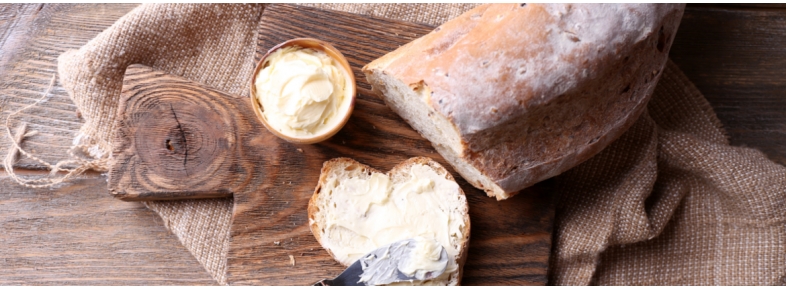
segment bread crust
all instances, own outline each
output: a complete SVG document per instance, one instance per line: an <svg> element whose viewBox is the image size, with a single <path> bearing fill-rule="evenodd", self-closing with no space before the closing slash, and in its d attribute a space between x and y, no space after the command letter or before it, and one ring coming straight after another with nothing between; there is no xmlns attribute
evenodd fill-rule
<svg viewBox="0 0 786 289"><path fill-rule="evenodd" d="M426 157L414 157L400 163L386 173L380 171L350 158L336 158L326 161L323 165L318 183L312 196L309 201L308 208L309 227L313 235L320 244L330 255L335 260L345 266L350 266L352 263L345 263L340 261L328 247L324 243L321 229L316 219L316 215L319 211L318 198L319 200L321 190L328 178L331 170L336 169L342 169L354 165L364 169L368 172L385 174L391 177L400 172L404 172L412 165L419 164L429 166L450 181L455 182L453 177L442 165L430 158ZM462 233L465 236L462 242L457 259L458 271L456 285L460 285L461 279L463 275L463 267L467 258L468 247L470 239L470 229L469 206L465 202L463 215L465 227ZM465 196L464 191L459 187L459 195Z"/></svg>
<svg viewBox="0 0 786 289"><path fill-rule="evenodd" d="M491 196L504 199L537 182L556 175L575 166L596 154L627 130L644 110L660 76L684 9L683 4L502 4L486 4L478 7L444 24L428 34L368 64L363 70L374 89L391 108L401 115L404 108L391 104L390 93L382 82L383 75L394 78L416 91L429 110L452 125L445 138L435 137L434 128L402 117L434 144L437 149L465 179ZM484 186L480 179L461 166L472 166L481 175L489 179Z"/></svg>

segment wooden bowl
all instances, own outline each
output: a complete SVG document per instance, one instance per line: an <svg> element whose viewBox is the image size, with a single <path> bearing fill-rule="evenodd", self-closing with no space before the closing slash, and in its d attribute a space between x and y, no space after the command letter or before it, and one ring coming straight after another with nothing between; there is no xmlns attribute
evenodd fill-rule
<svg viewBox="0 0 786 289"><path fill-rule="evenodd" d="M311 144L320 142L328 139L337 133L347 122L354 108L356 93L356 82L350 66L343 54L330 44L321 40L310 38L295 38L277 45L269 50L260 60L256 65L251 82L251 93L250 97L254 112L263 125L272 133L280 138L292 143L305 144ZM306 136L295 136L286 134L278 130L269 124L264 113L264 108L261 102L256 97L257 92L255 83L258 73L268 65L267 60L268 56L279 49L291 46L297 46L303 48L311 48L315 50L324 52L338 63L341 71L349 82L345 87L345 92L344 97L350 99L342 101L335 117L339 117L340 121L336 122L333 126L317 134ZM348 105L343 103L349 101Z"/></svg>

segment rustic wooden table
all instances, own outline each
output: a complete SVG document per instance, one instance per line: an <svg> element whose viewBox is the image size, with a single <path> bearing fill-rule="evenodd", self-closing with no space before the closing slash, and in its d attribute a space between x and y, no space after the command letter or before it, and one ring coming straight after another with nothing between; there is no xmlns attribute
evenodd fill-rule
<svg viewBox="0 0 786 289"><path fill-rule="evenodd" d="M0 178L0 285L35 285L58 284L89 285L209 285L215 283L177 239L165 229L160 218L140 204L116 201L107 192L105 176L89 172L65 186L51 189L30 189L22 187L3 174ZM786 164L786 26L786 7L779 5L688 5L670 56L706 96L729 133L732 144L758 148L779 164ZM0 4L0 119L4 120L9 113L37 100L48 84L56 67L56 57L68 49L77 49L135 6L127 4L62 5L38 4ZM25 147L49 161L60 160L82 123L65 91L57 85L48 101L19 117L41 133L26 140ZM16 166L32 174L42 174L40 166L30 161L21 161ZM8 138L0 139L0 155L4 155L8 147Z"/></svg>

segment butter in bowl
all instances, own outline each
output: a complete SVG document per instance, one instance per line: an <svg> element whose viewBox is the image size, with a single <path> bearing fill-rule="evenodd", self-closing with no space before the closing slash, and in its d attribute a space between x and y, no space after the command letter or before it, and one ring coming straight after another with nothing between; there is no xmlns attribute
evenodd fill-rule
<svg viewBox="0 0 786 289"><path fill-rule="evenodd" d="M335 47L323 41L310 38L297 38L282 43L269 50L256 66L251 83L251 100L255 114L271 133L289 142L303 144L311 144L320 142L330 138L340 130L348 120L353 110L356 94L355 80L347 60Z"/></svg>

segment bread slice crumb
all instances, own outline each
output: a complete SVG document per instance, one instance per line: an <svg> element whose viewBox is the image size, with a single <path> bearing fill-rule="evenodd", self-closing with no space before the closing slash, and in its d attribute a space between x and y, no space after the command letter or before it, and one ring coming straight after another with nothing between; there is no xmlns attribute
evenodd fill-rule
<svg viewBox="0 0 786 289"><path fill-rule="evenodd" d="M369 251L386 244L376 244L365 242L359 248L352 244L346 245L334 236L341 236L345 230L331 231L331 229L340 229L347 225L334 223L345 219L336 219L335 215L340 215L344 218L350 214L357 213L351 205L353 199L351 195L338 196L333 194L351 194L351 189L336 189L343 184L356 183L358 179L369 180L379 176L382 172L349 158L338 158L324 162L319 182L308 206L310 229L318 241L334 259L346 267L356 261L354 255L338 254L336 252L346 252L346 246L352 246L354 251L360 251L361 247ZM454 186L455 191L437 190L436 185L427 188L423 193L439 194L437 200L440 208L450 208L451 212L458 212L450 215L459 218L463 225L446 238L450 244L443 244L451 254L454 271L443 276L423 283L422 285L459 285L462 273L463 265L466 260L470 229L468 207L464 193L447 170L434 160L423 157L415 157L402 162L386 174L394 187L401 188L411 179L416 171L422 176L413 180L431 180L426 182L430 184L438 183L440 189L447 185ZM405 235L385 236L390 239L405 239L417 236ZM407 198L394 198L392 193L388 202L407 202ZM406 230L408 235L418 230ZM329 227L328 222L332 222L333 227ZM368 209L376 205L369 204ZM364 215L360 218L372 218ZM388 234L394 234L389 231L384 231ZM415 218L423 218L420 214ZM346 203L340 200L349 200ZM413 212L412 207L407 207ZM445 226L450 226L448 221Z"/></svg>

